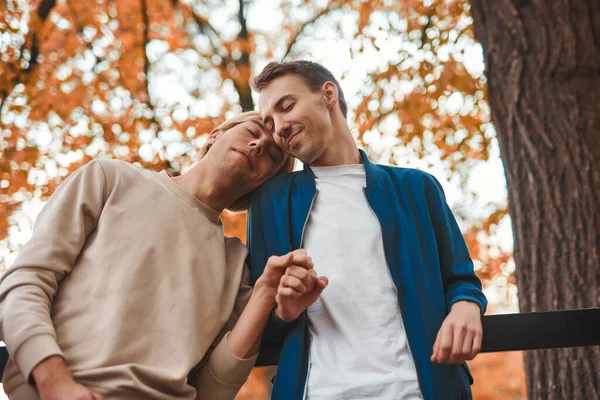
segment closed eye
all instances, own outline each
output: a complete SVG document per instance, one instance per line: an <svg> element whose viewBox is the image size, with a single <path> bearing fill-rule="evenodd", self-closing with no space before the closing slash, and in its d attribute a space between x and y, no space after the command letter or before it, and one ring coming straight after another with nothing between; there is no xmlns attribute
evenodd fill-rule
<svg viewBox="0 0 600 400"><path fill-rule="evenodd" d="M258 138L258 136L255 132L250 129L246 128L246 130L252 134L252 136L255 136L253 137Z"/></svg>

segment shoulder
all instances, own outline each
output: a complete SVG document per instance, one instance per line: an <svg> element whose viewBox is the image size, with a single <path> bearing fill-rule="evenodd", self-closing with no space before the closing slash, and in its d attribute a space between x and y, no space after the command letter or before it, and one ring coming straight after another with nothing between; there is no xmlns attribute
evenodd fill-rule
<svg viewBox="0 0 600 400"><path fill-rule="evenodd" d="M125 183L129 184L133 182L140 182L146 179L152 179L157 172L122 160L110 159L98 159L87 164L94 164L95 168L101 168L105 176L106 181L109 186Z"/></svg>
<svg viewBox="0 0 600 400"><path fill-rule="evenodd" d="M274 199L288 192L295 179L301 171L297 171L290 173L276 176L268 180L253 192L251 196L251 204L260 201L264 201L268 199Z"/></svg>
<svg viewBox="0 0 600 400"><path fill-rule="evenodd" d="M289 173L275 176L271 178L260 187L256 190L263 193L268 192L279 190L286 188L290 186L294 180L302 171L297 171Z"/></svg>
<svg viewBox="0 0 600 400"><path fill-rule="evenodd" d="M418 169L376 164L376 167L383 176L395 181L399 181L404 183L408 183L412 185L417 185L418 187L433 188L442 188L439 182L432 174Z"/></svg>
<svg viewBox="0 0 600 400"><path fill-rule="evenodd" d="M72 176L77 175L87 186L92 185L103 185L105 197L118 190L132 190L134 187L136 191L151 187L151 182L155 181L156 172L127 162L122 160L108 159L95 159L80 167Z"/></svg>
<svg viewBox="0 0 600 400"><path fill-rule="evenodd" d="M121 172L124 173L143 173L144 169L140 167L122 160L112 159L96 159L89 162L86 166L93 168L101 168L105 174L113 174Z"/></svg>

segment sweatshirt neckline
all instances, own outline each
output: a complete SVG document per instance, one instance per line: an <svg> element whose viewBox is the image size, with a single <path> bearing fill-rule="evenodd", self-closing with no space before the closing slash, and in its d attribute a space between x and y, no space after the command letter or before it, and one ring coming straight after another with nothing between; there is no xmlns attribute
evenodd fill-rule
<svg viewBox="0 0 600 400"><path fill-rule="evenodd" d="M187 192L174 182L172 178L166 170L163 170L156 175L158 180L168 189L174 194L192 206L196 208L211 221L216 223L221 224L220 216L221 212L213 209L202 202L198 198Z"/></svg>

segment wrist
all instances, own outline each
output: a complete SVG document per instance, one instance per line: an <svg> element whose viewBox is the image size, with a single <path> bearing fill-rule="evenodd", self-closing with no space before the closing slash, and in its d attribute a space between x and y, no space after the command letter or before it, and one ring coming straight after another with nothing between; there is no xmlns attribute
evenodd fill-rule
<svg viewBox="0 0 600 400"><path fill-rule="evenodd" d="M476 303L464 300L461 300L456 302L451 306L450 311L451 312L456 309L470 309L477 310L478 313L480 310L480 306Z"/></svg>
<svg viewBox="0 0 600 400"><path fill-rule="evenodd" d="M42 361L33 368L32 373L33 378L38 391L43 391L43 389L59 381L63 381L67 380L74 381L73 377L61 356L54 355Z"/></svg>
<svg viewBox="0 0 600 400"><path fill-rule="evenodd" d="M254 306L258 308L266 311L270 313L276 305L275 296L272 290L265 286L260 284L259 285L258 281L253 290L250 302L252 302Z"/></svg>
<svg viewBox="0 0 600 400"><path fill-rule="evenodd" d="M284 317L281 312L281 308L280 307L276 305L276 306L273 311L274 316L280 320L284 322L289 322L285 320Z"/></svg>
<svg viewBox="0 0 600 400"><path fill-rule="evenodd" d="M286 315L282 309L279 305L276 305L275 309L273 311L273 315L278 319L287 324L293 322L294 320L298 318L298 316L294 317L290 315Z"/></svg>

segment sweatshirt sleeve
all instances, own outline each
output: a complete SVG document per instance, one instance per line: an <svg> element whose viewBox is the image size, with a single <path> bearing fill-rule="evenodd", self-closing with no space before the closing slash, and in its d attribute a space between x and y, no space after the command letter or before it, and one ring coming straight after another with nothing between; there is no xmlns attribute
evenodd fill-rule
<svg viewBox="0 0 600 400"><path fill-rule="evenodd" d="M235 325L251 296L252 289L249 285L249 269L245 266L240 287L231 316L201 362L189 375L197 390L197 400L233 400L248 377L255 363L257 355L244 359L236 357L231 351L227 343L227 337Z"/></svg>
<svg viewBox="0 0 600 400"><path fill-rule="evenodd" d="M31 381L31 372L38 363L53 355L64 356L57 343L55 330L51 318L52 302L61 280L72 270L88 236L94 231L105 201L105 176L100 161L92 161L71 174L56 190L37 218L31 239L19 252L17 259L0 281L0 337L6 344L8 350L17 367L26 379Z"/></svg>

